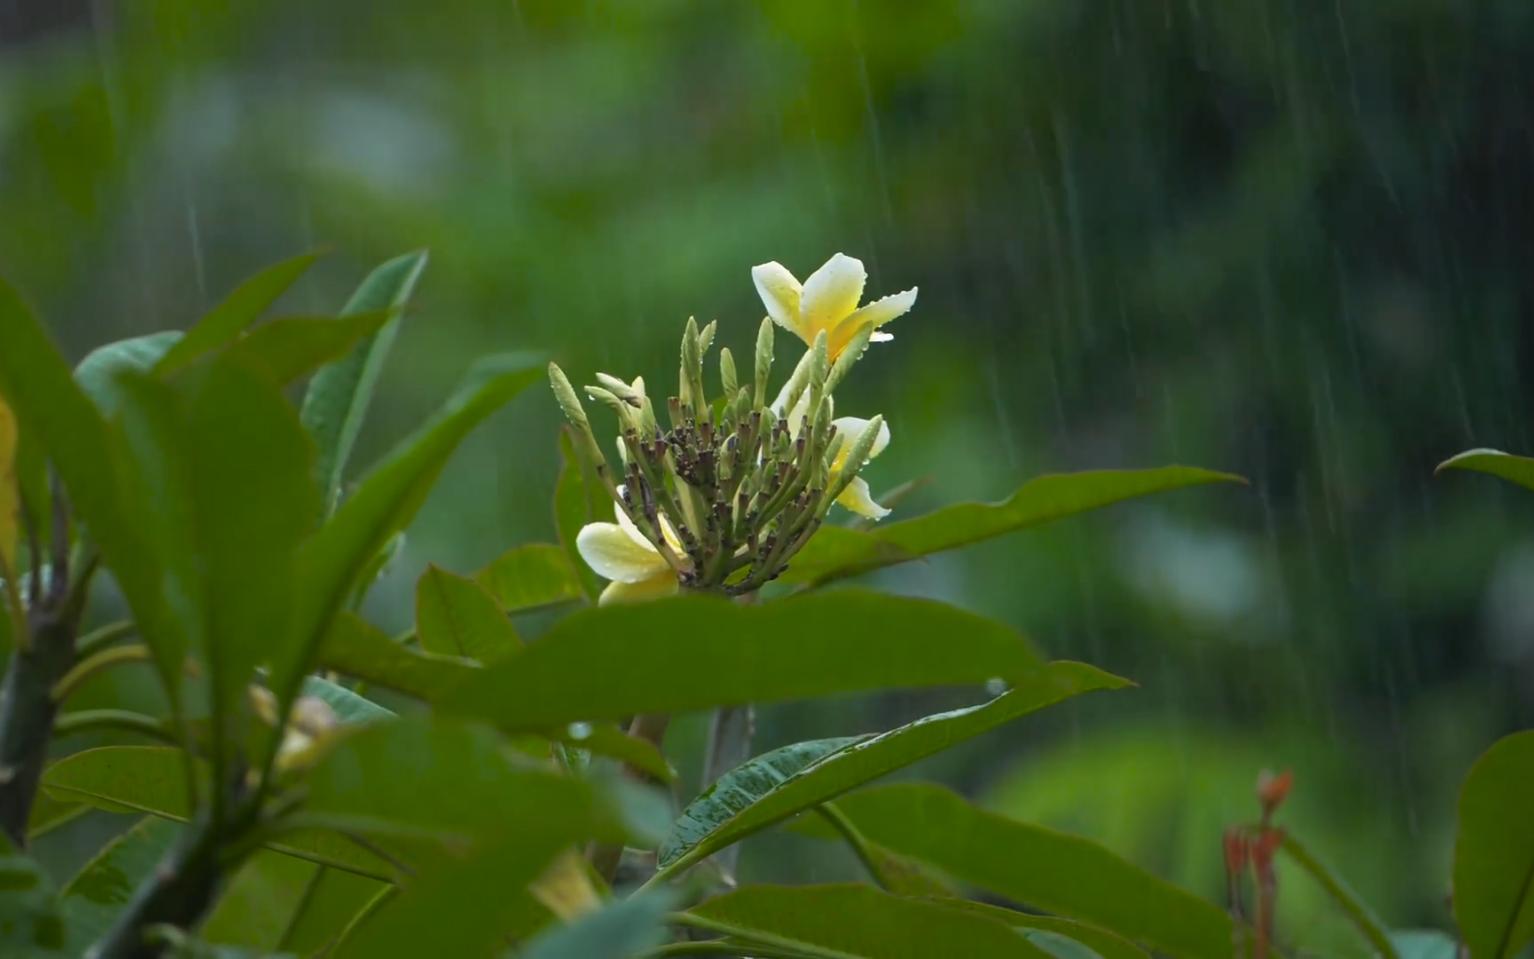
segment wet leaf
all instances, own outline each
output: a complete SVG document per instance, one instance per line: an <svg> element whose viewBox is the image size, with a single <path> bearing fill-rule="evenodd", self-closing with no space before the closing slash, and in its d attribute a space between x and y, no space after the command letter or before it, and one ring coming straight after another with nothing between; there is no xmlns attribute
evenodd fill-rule
<svg viewBox="0 0 1534 959"><path fill-rule="evenodd" d="M191 327L154 365L153 373L163 376L186 367L203 355L227 344L258 319L318 258L317 253L308 253L273 264L243 282L222 302Z"/></svg>
<svg viewBox="0 0 1534 959"><path fill-rule="evenodd" d="M1085 692L1123 687L1126 681L1082 664L1056 661L1016 684L1015 688L985 704L928 716L876 736L802 743L755 758L725 776L684 810L658 853L662 869L671 873L751 834L884 775L1040 709Z"/></svg>
<svg viewBox="0 0 1534 959"><path fill-rule="evenodd" d="M1025 639L1007 626L938 602L847 590L747 606L712 597L682 596L642 604L581 610L563 619L536 643L471 677L436 704L441 710L482 718L509 730L532 731L582 720L616 719L646 712L676 712L751 702L771 702L882 688L977 683L995 676L1022 682L1040 670L1042 663Z"/></svg>
<svg viewBox="0 0 1534 959"><path fill-rule="evenodd" d="M1515 455L1492 449L1483 448L1465 451L1439 464L1434 472L1442 472L1446 470L1463 470L1483 473L1497 477L1528 489L1534 490L1534 458Z"/></svg>
<svg viewBox="0 0 1534 959"><path fill-rule="evenodd" d="M1141 470L1106 470L1044 475L1024 483L1009 499L998 503L960 503L917 518L881 524L869 530L821 530L792 561L783 582L816 585L980 541L1141 496L1211 483L1246 483L1240 476L1190 467L1172 466Z"/></svg>

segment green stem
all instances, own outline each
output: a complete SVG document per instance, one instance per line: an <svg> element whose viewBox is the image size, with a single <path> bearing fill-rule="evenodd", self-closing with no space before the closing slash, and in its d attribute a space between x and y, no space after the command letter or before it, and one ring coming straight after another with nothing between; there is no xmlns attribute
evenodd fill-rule
<svg viewBox="0 0 1534 959"><path fill-rule="evenodd" d="M124 646L106 648L88 658L75 663L51 688L51 694L55 703L61 703L87 679L96 673L119 664L152 661L152 653L148 646L143 644L132 644Z"/></svg>
<svg viewBox="0 0 1534 959"><path fill-rule="evenodd" d="M833 802L827 802L815 807L815 811L831 825L849 845L872 879L882 890L892 891L889 883L880 866L869 842L852 821Z"/></svg>
<svg viewBox="0 0 1534 959"><path fill-rule="evenodd" d="M1381 959L1400 959L1399 954L1380 921L1363 901L1349 888L1343 880L1323 864L1299 841L1286 833L1281 848L1327 892L1374 948Z"/></svg>
<svg viewBox="0 0 1534 959"><path fill-rule="evenodd" d="M82 660L87 659L121 639L133 634L136 630L136 626L131 620L123 620L104 625L82 636L77 643L77 658Z"/></svg>
<svg viewBox="0 0 1534 959"><path fill-rule="evenodd" d="M141 713L117 709L93 709L73 711L59 715L54 725L54 738L108 729L137 733L173 745L179 745L180 741L171 728L163 721Z"/></svg>
<svg viewBox="0 0 1534 959"><path fill-rule="evenodd" d="M668 920L671 924L685 926L739 939L748 947L750 955L778 959L834 959L845 954L822 952L789 939L753 930L742 929L726 923L684 912L672 914Z"/></svg>
<svg viewBox="0 0 1534 959"><path fill-rule="evenodd" d="M140 886L114 923L88 953L94 959L153 959L162 953L160 945L150 941L148 934L153 927L164 925L187 928L199 921L215 900L229 864L222 861L220 835L211 822L201 819L189 829L180 843L171 850L145 883Z"/></svg>

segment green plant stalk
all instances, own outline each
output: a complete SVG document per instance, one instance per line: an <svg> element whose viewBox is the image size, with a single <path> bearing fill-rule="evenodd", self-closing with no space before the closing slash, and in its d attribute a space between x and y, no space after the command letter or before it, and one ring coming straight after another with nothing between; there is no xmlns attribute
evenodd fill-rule
<svg viewBox="0 0 1534 959"><path fill-rule="evenodd" d="M104 625L80 637L76 645L78 659L87 659L104 649L108 648L118 641L136 632L137 626L130 620L122 620Z"/></svg>
<svg viewBox="0 0 1534 959"><path fill-rule="evenodd" d="M814 811L836 830L852 850L876 885L886 891L892 891L890 885L873 853L869 842L851 820L832 802L828 801L816 807Z"/></svg>
<svg viewBox="0 0 1534 959"><path fill-rule="evenodd" d="M1384 926L1368 907L1346 884L1343 880L1322 863L1298 840L1286 833L1281 848L1324 889L1349 918L1382 959L1401 959Z"/></svg>
<svg viewBox="0 0 1534 959"><path fill-rule="evenodd" d="M55 685L70 669L74 661L75 623L67 610L61 611L35 608L27 628L32 641L25 647L17 643L0 690L0 827L18 849L26 845L26 829L57 718L58 703L53 694Z"/></svg>
<svg viewBox="0 0 1534 959"><path fill-rule="evenodd" d="M169 724L153 717L133 711L117 709L90 709L68 712L58 715L54 725L53 734L55 738L102 730L113 730L140 734L173 745L180 745L181 741Z"/></svg>
<svg viewBox="0 0 1534 959"><path fill-rule="evenodd" d="M91 656L75 662L53 685L51 694L57 703L62 703L87 679L97 673L116 665L137 662L152 662L153 654L147 645L140 644L104 648Z"/></svg>
<svg viewBox="0 0 1534 959"><path fill-rule="evenodd" d="M114 923L88 953L94 959L153 959L162 953L162 945L149 941L148 934L152 927L166 924L184 929L195 925L211 907L222 887L224 876L239 863L225 861L222 833L209 818L201 818L188 829L181 842L173 848L134 894Z"/></svg>

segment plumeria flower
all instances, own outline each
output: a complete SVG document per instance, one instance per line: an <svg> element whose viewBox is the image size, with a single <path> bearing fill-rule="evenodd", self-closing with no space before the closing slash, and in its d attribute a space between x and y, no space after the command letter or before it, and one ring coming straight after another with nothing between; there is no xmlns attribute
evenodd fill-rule
<svg viewBox="0 0 1534 959"><path fill-rule="evenodd" d="M918 290L914 287L858 307L867 277L863 262L838 252L802 284L785 268L775 261L759 265L752 269L754 283L771 320L801 338L808 346L820 331L827 331L830 358L834 361L862 326L869 324L878 327L906 313L914 306ZM893 339L889 333L875 332L870 341L879 342Z"/></svg>
<svg viewBox="0 0 1534 959"><path fill-rule="evenodd" d="M830 466L830 472L833 483L843 471L856 440L870 424L870 420L851 416L834 418L831 423L835 430L834 449ZM838 504L867 519L880 520L892 512L873 500L868 482L860 476L856 476L836 499ZM808 407L808 394L801 397L788 417L790 435L796 438L805 418ZM888 446L891 434L887 423L881 422L868 456L870 462Z"/></svg>
<svg viewBox="0 0 1534 959"><path fill-rule="evenodd" d="M869 420L853 417L841 417L831 421L836 430L834 441L835 447L830 468L833 480L842 473L856 440L870 424ZM873 500L868 482L860 475L853 478L836 500L839 505L863 517L874 520L882 519L892 511ZM881 453L889 444L890 432L888 425L881 423L868 456L870 461Z"/></svg>
<svg viewBox="0 0 1534 959"><path fill-rule="evenodd" d="M615 507L616 523L587 523L578 533L576 541L578 552L593 571L611 581L599 596L599 605L658 598L675 594L679 588L676 571L635 525L622 508ZM662 533L674 553L684 556L684 551L675 531L665 518L661 517Z"/></svg>

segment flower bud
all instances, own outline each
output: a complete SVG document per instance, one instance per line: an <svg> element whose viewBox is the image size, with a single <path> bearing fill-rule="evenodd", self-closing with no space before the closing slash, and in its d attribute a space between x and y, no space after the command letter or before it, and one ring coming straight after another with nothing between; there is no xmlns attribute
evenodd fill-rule
<svg viewBox="0 0 1534 959"><path fill-rule="evenodd" d="M731 351L726 346L721 349L719 361L722 391L726 397L733 397L738 390L737 372Z"/></svg>
<svg viewBox="0 0 1534 959"><path fill-rule="evenodd" d="M1271 816L1287 797L1292 785L1293 777L1291 771L1286 770L1276 775L1268 770L1263 770L1259 775L1257 786L1257 795L1265 817Z"/></svg>
<svg viewBox="0 0 1534 959"><path fill-rule="evenodd" d="M760 325L756 344L754 362L754 403L758 408L766 404L766 391L774 356L774 333L773 324L770 318L764 318Z"/></svg>

